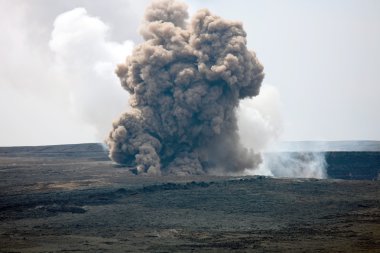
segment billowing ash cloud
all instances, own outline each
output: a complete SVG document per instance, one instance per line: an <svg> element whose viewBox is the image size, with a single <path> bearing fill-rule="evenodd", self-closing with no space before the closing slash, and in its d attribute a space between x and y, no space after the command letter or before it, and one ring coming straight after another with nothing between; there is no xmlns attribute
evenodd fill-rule
<svg viewBox="0 0 380 253"><path fill-rule="evenodd" d="M239 140L236 112L240 99L258 95L264 75L262 66L257 59L254 52L248 50L246 46L246 34L240 22L228 21L212 14L207 10L200 10L187 22L188 15L186 4L171 0L154 1L146 11L145 18L141 32L145 42L135 47L132 55L127 58L125 63L118 66L116 72L120 79L123 87L131 94L130 103L132 109L113 123L113 129L109 135L107 142L112 160L118 163L136 167L138 172L145 172L151 174L171 173L179 174L228 173L241 173L247 168L255 168L261 161L260 155L243 147Z"/></svg>

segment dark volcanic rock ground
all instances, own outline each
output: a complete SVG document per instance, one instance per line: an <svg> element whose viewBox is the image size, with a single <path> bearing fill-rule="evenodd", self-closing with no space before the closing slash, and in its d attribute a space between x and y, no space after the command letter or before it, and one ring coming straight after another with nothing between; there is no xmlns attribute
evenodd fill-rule
<svg viewBox="0 0 380 253"><path fill-rule="evenodd" d="M184 252L188 251L205 252L251 252L380 252L380 181L362 180L347 180L277 179L261 177L232 178L228 177L158 177L137 176L107 160L99 146L84 146L55 146L51 149L45 147L27 148L0 148L0 252L71 252L76 251L107 252ZM359 159L354 159L350 163L340 155L341 163L347 166ZM340 173L347 175L342 164Z"/></svg>

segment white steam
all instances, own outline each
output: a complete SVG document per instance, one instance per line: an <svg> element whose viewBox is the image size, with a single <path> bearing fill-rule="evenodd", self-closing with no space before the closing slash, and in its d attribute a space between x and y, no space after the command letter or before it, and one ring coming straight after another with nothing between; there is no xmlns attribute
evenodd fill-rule
<svg viewBox="0 0 380 253"><path fill-rule="evenodd" d="M241 101L237 112L238 116L238 124L241 141L244 146L261 152L265 151L278 141L283 129L282 119L280 109L281 106L280 95L277 89L273 86L265 83L261 88L259 95L257 97L250 99L245 99Z"/></svg>
<svg viewBox="0 0 380 253"><path fill-rule="evenodd" d="M116 65L124 60L125 55L131 53L132 41L115 42L116 37L130 38L135 25L127 26L125 24L136 24L139 15L132 12L136 6L144 6L143 2L121 1L104 4L110 9L115 9L117 14L127 15L122 23L120 16L110 15L98 4L84 3L91 11L87 14L84 8L71 9L78 4L71 1L50 4L42 0L40 4L30 1L0 1L1 18L0 27L4 33L0 40L2 47L0 51L2 58L0 65L0 110L2 126L0 133L0 146L21 145L44 145L66 143L102 142L110 128L110 120L117 118L120 112L126 110L128 94L124 93L114 72ZM109 22L110 26L98 18L93 17L90 13L96 13ZM115 38L115 28L125 27ZM61 10L72 10L65 13ZM91 87L91 93L86 92Z"/></svg>
<svg viewBox="0 0 380 253"><path fill-rule="evenodd" d="M246 170L246 175L261 175L277 177L296 178L316 178L320 179L327 178L325 154L324 153L292 152L275 152L273 153L265 153L262 155L263 159L263 163L255 170Z"/></svg>
<svg viewBox="0 0 380 253"><path fill-rule="evenodd" d="M324 153L306 152L287 152L291 150L281 150L277 149L283 129L283 122L280 109L281 105L280 94L274 86L263 84L259 95L253 99L248 99L241 101L238 111L238 121L240 138L244 146L263 152L262 157L263 161L258 168L245 170L245 175L261 175L277 177L300 178L327 178L325 157Z"/></svg>
<svg viewBox="0 0 380 253"><path fill-rule="evenodd" d="M123 61L126 55L131 53L133 46L133 41L126 41L122 43L115 42L108 40L107 35L109 27L98 18L88 15L84 8L76 8L58 16L55 20L50 42L49 46L55 56L54 69L60 76L64 77L62 84L69 88L69 92L71 107L78 118L95 127L97 131L96 139L102 142L110 128L110 124L127 106L126 94L121 87L114 71L116 64Z"/></svg>

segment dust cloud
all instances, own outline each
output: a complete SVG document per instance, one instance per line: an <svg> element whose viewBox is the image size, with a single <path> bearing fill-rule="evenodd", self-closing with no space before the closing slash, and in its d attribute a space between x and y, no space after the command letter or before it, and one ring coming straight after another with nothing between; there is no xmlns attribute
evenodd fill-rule
<svg viewBox="0 0 380 253"><path fill-rule="evenodd" d="M118 66L116 72L121 81L122 87L130 93L130 110L113 123L113 128L106 141L111 159L118 163L136 167L138 172L158 175L170 173L180 175L212 173L216 174L243 173L246 168L256 168L262 161L261 156L252 149L244 148L240 141L236 111L241 99L258 96L264 75L263 69L254 52L247 49L246 34L240 22L224 20L205 9L200 10L188 21L187 6L182 2L170 0L152 1L146 11L141 30L141 34L145 41L134 48L133 52L124 63Z"/></svg>

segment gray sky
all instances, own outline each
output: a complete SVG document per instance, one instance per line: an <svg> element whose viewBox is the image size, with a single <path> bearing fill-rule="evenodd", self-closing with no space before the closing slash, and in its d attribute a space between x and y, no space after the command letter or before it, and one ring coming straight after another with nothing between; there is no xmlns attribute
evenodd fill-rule
<svg viewBox="0 0 380 253"><path fill-rule="evenodd" d="M34 145L102 141L103 132L117 115L126 109L128 96L119 86L118 81L112 72L115 64L121 61L136 43L141 40L137 32L147 1L111 0L107 1L93 0L0 0L0 56L0 146L11 145ZM260 1L192 0L187 2L192 13L199 8L209 8L212 12L225 18L242 21L248 35L248 46L256 52L265 69L266 77L263 84L270 84L278 90L281 101L280 108L283 120L282 140L352 140L369 139L380 140L379 96L380 92L380 0L328 0L314 1L294 0L278 1L270 0ZM98 109L103 103L109 111Z"/></svg>

